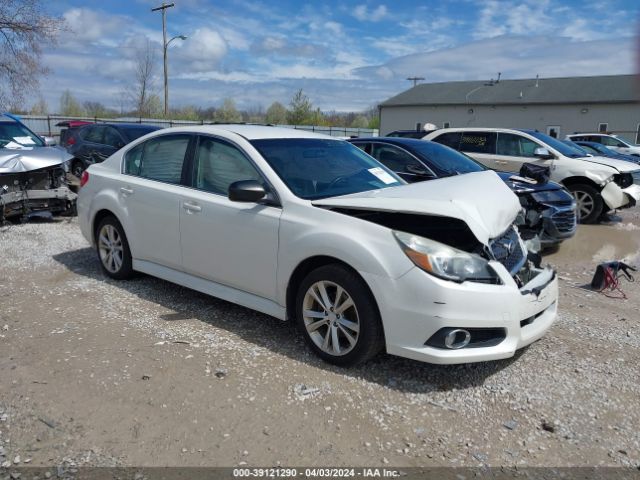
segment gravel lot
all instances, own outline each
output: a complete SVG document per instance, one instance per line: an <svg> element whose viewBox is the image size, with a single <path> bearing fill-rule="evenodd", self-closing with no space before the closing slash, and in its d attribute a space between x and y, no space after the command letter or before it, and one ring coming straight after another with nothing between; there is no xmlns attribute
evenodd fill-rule
<svg viewBox="0 0 640 480"><path fill-rule="evenodd" d="M275 319L144 275L128 282L114 282L101 274L95 255L80 234L75 218L47 223L19 225L0 229L0 461L41 466L68 464L99 466L233 466L237 465L334 466L350 465L391 466L640 466L640 402L639 365L640 285L623 283L629 300L612 299L584 288L598 261L625 258L634 264L640 257L640 214L636 208L597 226L581 226L578 235L545 259L558 268L561 281L560 316L548 336L506 361L458 366L435 366L384 355L359 368L344 370L324 364L311 354L291 326Z"/></svg>

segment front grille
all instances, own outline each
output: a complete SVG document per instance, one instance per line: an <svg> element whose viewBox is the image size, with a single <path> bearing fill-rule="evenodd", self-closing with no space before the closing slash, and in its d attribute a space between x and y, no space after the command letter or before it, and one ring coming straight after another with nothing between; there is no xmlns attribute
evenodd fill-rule
<svg viewBox="0 0 640 480"><path fill-rule="evenodd" d="M574 210L570 210L566 211L561 211L556 213L551 216L551 219L559 232L566 233L570 232L575 230L577 222L576 214Z"/></svg>
<svg viewBox="0 0 640 480"><path fill-rule="evenodd" d="M526 255L522 248L517 231L512 227L503 234L503 235L492 240L490 244L491 253L494 259L499 262L509 271L511 275L515 274L522 266L526 260Z"/></svg>

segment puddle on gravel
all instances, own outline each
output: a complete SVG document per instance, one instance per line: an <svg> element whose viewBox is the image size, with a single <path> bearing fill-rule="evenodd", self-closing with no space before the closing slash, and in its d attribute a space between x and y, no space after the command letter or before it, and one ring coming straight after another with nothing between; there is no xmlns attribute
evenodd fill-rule
<svg viewBox="0 0 640 480"><path fill-rule="evenodd" d="M549 261L564 261L597 263L614 260L624 260L630 263L640 262L640 231L636 230L616 228L616 225L606 224L599 225L580 225L574 237L562 243L558 251L548 256Z"/></svg>

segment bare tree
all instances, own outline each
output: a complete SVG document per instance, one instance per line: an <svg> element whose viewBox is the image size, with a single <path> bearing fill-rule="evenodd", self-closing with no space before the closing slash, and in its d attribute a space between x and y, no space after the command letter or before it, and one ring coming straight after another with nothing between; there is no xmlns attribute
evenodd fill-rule
<svg viewBox="0 0 640 480"><path fill-rule="evenodd" d="M63 19L47 15L45 9L40 0L0 0L0 108L15 108L23 103L26 94L37 90L39 84L38 77L47 73L47 69L42 65L41 58L43 45L50 45L55 43L57 35L64 25Z"/></svg>
<svg viewBox="0 0 640 480"><path fill-rule="evenodd" d="M153 105L151 105L153 99L155 83L154 74L154 69L156 57L155 52L148 40L144 47L137 51L135 58L134 83L129 87L128 94L130 99L134 106L137 115L141 117L150 115Z"/></svg>

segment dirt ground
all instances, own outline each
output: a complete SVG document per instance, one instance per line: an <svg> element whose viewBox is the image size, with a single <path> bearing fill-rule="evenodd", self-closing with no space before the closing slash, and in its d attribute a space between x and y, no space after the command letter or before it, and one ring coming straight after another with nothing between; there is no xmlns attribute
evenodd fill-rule
<svg viewBox="0 0 640 480"><path fill-rule="evenodd" d="M384 355L358 368L346 370L326 365L308 351L299 335L286 323L145 275L124 283L109 280L101 273L95 254L81 236L75 219L14 226L0 230L0 464L51 466L63 462L95 466L355 466L640 466L640 349L640 284L622 282L628 300L615 299L584 289L599 261L626 258L632 265L640 260L640 208L617 215L607 224L580 227L577 236L544 259L559 270L561 290L559 318L547 336L509 360L460 366L436 366Z"/></svg>

